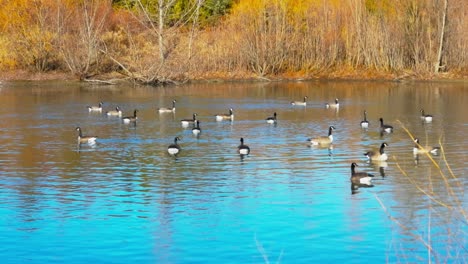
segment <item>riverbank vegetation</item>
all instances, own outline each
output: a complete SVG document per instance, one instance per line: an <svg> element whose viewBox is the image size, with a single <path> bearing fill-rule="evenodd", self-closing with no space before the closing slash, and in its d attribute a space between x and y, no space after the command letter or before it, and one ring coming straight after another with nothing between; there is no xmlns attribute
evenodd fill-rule
<svg viewBox="0 0 468 264"><path fill-rule="evenodd" d="M439 78L465 78L468 74L468 22L463 0L224 0L94 0L84 1L62 0L0 0L0 71L15 72L67 74L83 80L102 78L123 78L140 83L154 84L204 79L289 78L382 78L389 79L412 78L424 79Z"/></svg>

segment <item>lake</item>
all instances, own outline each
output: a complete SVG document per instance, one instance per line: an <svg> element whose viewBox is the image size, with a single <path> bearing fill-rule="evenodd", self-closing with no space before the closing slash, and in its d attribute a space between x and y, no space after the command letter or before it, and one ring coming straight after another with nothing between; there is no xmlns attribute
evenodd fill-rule
<svg viewBox="0 0 468 264"><path fill-rule="evenodd" d="M468 173L467 166L468 90L466 82L408 82L306 81L300 82L259 82L205 83L158 87L92 85L73 82L5 82L0 84L0 142L2 146L0 153L0 258L3 263L348 263L420 262L466 263L468 259L467 244ZM351 184L351 162L358 163L357 171L375 174L371 185ZM368 162L363 153L380 147L384 141L389 145L384 150L390 158L385 162ZM443 147L439 155L413 155L414 142L407 131L423 145ZM335 126L333 145L310 146L308 138L328 135L329 126ZM120 117L108 116L104 113L117 107L128 117L138 108L137 123L124 124ZM193 136L191 126L183 128L179 120L192 117L194 112L200 121L201 135ZM78 125L84 135L98 135L97 144L77 144ZM166 150L178 135L181 151L175 158ZM236 152L241 136L250 148L250 154L242 157ZM215 114L228 112L231 107L234 115L234 121L216 121ZM379 122L380 117L395 128L393 133L380 133ZM172 100L176 100L176 112L158 114L157 107L171 107ZM97 105L101 100L103 104L103 112L88 112L87 105ZM435 118L429 123L421 121L421 107ZM368 130L359 126L365 109L370 123ZM339 98L340 108L326 108L324 103L331 102ZM267 124L265 119L275 112L277 116L277 124ZM307 106L294 106L289 102L302 100L307 95Z"/></svg>

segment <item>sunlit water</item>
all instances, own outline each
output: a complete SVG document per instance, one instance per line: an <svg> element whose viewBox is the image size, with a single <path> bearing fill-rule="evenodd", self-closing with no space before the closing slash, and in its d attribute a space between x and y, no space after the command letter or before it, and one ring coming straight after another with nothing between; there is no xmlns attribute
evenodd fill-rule
<svg viewBox="0 0 468 264"><path fill-rule="evenodd" d="M0 263L339 263L425 262L430 261L463 263L468 260L466 210L468 201L464 191L467 186L467 89L463 83L406 83L350 82L325 82L200 84L155 88L151 87L95 86L62 82L0 83L0 142L2 146L0 153ZM442 141L445 155L434 156L435 162L441 166L440 172L424 154L415 160L412 153L414 144L404 127L421 140L421 144L438 145ZM358 170L376 174L372 186L350 186L350 162L358 163ZM382 142L387 142L390 159L382 164L368 163L362 153L379 147ZM309 146L305 139L315 136L326 136L330 125L335 126L333 146L329 148ZM119 117L107 117L104 113L120 105L124 116L133 114L134 108L139 110L137 124L124 125ZM199 137L192 135L191 127L183 128L179 120L190 117L197 112L202 132ZM95 135L99 137L96 145L77 144L77 126L82 127L84 135ZM181 154L176 158L167 155L167 146L180 136ZM251 155L241 158L236 152L242 136L251 149ZM228 112L229 107L234 109L235 121L216 122L214 115ZM396 128L391 135L379 133L379 117ZM173 99L177 100L175 113L157 114L157 107L170 107ZM88 113L86 105L97 105L100 100L104 102L103 113ZM420 108L435 116L431 124L421 123ZM364 108L368 111L369 129L363 130L359 126ZM333 101L336 96L341 100L339 110L324 108L325 103ZM308 95L307 107L291 106L290 101L300 100ZM270 125L264 120L278 112L278 124ZM446 160L455 177L451 177Z"/></svg>

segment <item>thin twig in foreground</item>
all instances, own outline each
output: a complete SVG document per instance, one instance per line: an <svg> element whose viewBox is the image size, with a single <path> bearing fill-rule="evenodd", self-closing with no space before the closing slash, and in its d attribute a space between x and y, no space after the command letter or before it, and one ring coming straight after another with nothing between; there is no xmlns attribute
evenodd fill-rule
<svg viewBox="0 0 468 264"><path fill-rule="evenodd" d="M417 235L410 231L410 229L401 223L395 218L392 216L390 214L385 206L379 197L374 192L374 195L377 200L383 209L384 211L391 220L398 225L404 230L411 236L416 239L422 242L431 253L434 258L436 258L436 261L438 264L437 257L434 253L435 253L431 245L426 242L420 235Z"/></svg>

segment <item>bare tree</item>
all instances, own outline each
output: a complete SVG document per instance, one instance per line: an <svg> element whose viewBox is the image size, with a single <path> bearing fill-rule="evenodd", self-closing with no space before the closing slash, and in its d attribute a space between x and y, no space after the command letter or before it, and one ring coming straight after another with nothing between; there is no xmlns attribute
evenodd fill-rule
<svg viewBox="0 0 468 264"><path fill-rule="evenodd" d="M438 49L437 56L437 60L435 66L435 73L438 73L444 66L442 62L442 58L443 46L445 39L445 34L446 28L445 30L447 18L448 2L448 0L444 0L444 7L442 13L441 23L442 23L440 31L440 36Z"/></svg>
<svg viewBox="0 0 468 264"><path fill-rule="evenodd" d="M99 51L102 46L101 37L104 32L106 25L106 21L112 11L111 4L111 0L91 0L87 1L80 1L78 9L75 9L76 13L72 13L64 15L65 19L64 34L62 37L61 51L65 62L70 71L81 79L89 78L97 69L102 59Z"/></svg>
<svg viewBox="0 0 468 264"><path fill-rule="evenodd" d="M115 56L106 49L101 50L122 69L125 74L137 82L149 84L154 84L170 82L174 82L181 77L175 75L186 74L191 57L193 53L194 27L197 27L198 12L204 1L202 0L191 0L187 9L175 19L172 13L177 0L134 0L129 2L133 8L134 12L132 13L142 28L140 32L132 32L129 26L126 30L130 44L128 54L132 59ZM189 22L194 23L187 44L189 46L184 49L189 51L189 60L187 60L187 53L176 53L175 50L182 42L180 40L184 34L184 29Z"/></svg>

